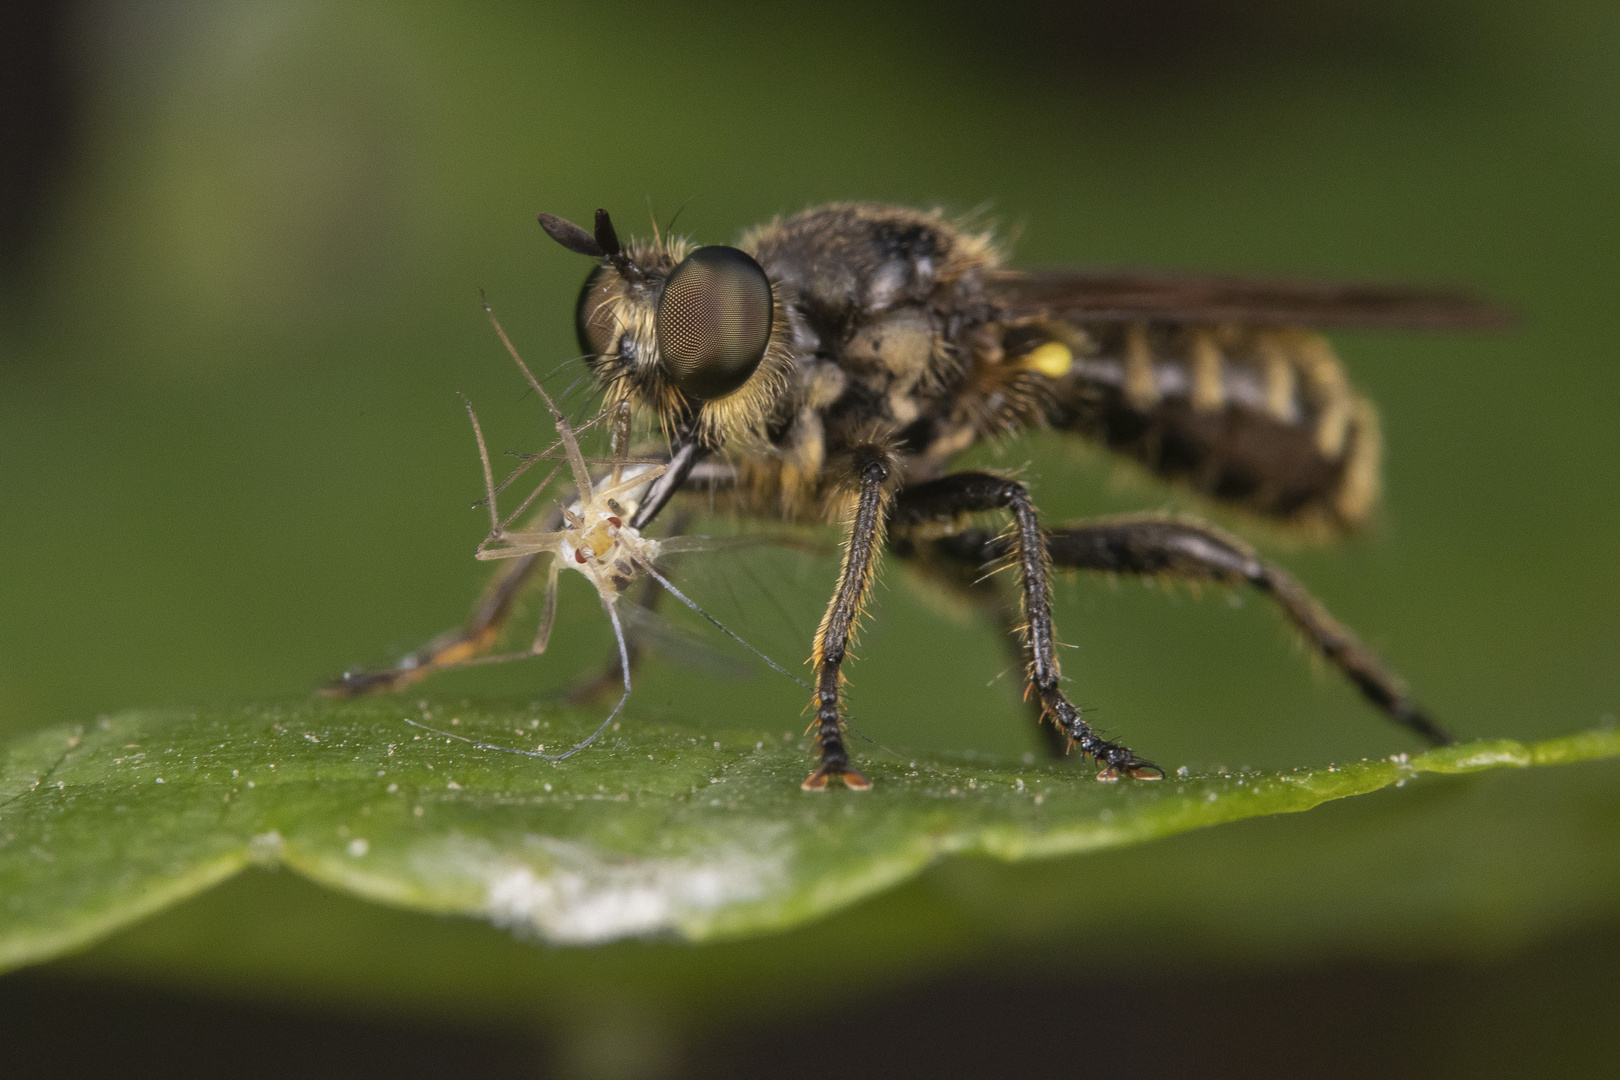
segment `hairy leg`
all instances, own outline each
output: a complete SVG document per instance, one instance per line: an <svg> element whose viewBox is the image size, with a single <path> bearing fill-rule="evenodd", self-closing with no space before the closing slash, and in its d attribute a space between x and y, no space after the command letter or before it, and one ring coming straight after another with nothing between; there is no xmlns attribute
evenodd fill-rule
<svg viewBox="0 0 1620 1080"><path fill-rule="evenodd" d="M985 574L985 559L979 557L993 540L989 534L973 532L960 535L969 537L967 548L960 552L953 550L952 543L957 537L916 540L903 534L890 536L889 550L936 586L981 612L998 630L1010 661L1020 671L1027 669L1028 657L1019 630L1022 619L1017 602L996 576ZM1025 699L1040 737L1051 757L1062 758L1070 751L1070 739L1057 726L1046 722L1045 709L1038 696L1026 695Z"/></svg>
<svg viewBox="0 0 1620 1080"><path fill-rule="evenodd" d="M882 545L889 500L889 480L894 470L885 453L877 448L861 448L854 453L852 464L858 495L843 554L838 586L816 634L812 659L815 672L813 704L816 711L815 725L821 750L821 764L802 785L807 790L824 790L830 777L841 776L847 787L863 791L871 786L862 774L849 768L849 755L843 739L840 693L842 681L841 667L857 629L858 621L870 589Z"/></svg>
<svg viewBox="0 0 1620 1080"><path fill-rule="evenodd" d="M1414 702L1404 681L1288 573L1261 558L1241 540L1208 524L1181 518L1147 515L1073 524L1052 531L1046 541L1051 562L1059 567L1145 576L1150 575L1248 585L1268 594L1316 651L1337 668L1380 710L1433 745L1445 745L1456 741ZM937 554L980 564L1006 555L1006 541L983 532L968 532L936 542Z"/></svg>
<svg viewBox="0 0 1620 1080"><path fill-rule="evenodd" d="M1018 630L1026 654L1028 691L1039 701L1043 716L1051 721L1068 741L1103 766L1098 779L1113 780L1122 775L1140 779L1158 778L1163 771L1122 745L1102 738L1083 718L1079 709L1063 694L1050 606L1049 564L1046 541L1039 526L1036 510L1022 483L985 473L964 472L905 488L897 496L891 522L897 531L922 531L929 525L950 524L969 514L991 511L1007 511L1013 519L1011 530L992 545L1017 568L1024 621Z"/></svg>

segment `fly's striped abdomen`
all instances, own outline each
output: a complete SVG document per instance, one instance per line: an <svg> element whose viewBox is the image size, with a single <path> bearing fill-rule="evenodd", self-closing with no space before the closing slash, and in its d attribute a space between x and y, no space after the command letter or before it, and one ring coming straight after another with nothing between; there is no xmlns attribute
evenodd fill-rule
<svg viewBox="0 0 1620 1080"><path fill-rule="evenodd" d="M1162 477L1186 483L1203 494L1271 518L1346 530L1364 522L1378 495L1380 444L1376 412L1349 384L1328 342L1304 330L1138 323L1046 324L1038 327L1048 345L1046 362L1028 365L1051 378L1054 394L1045 412L1052 425L1076 431L1137 460ZM1065 374L1053 360L1056 343L1073 357Z"/></svg>

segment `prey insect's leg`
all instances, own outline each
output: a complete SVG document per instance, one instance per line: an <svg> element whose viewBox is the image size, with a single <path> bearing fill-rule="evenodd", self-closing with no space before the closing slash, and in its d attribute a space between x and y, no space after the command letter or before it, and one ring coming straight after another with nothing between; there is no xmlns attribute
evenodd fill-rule
<svg viewBox="0 0 1620 1080"><path fill-rule="evenodd" d="M567 692L567 701L573 705L585 705L619 688L624 673L619 649L615 648L602 668L594 675L578 683ZM651 611L656 610L663 591L655 580L648 579L643 583L632 602ZM635 633L627 633L624 653L632 672L636 670L642 657L642 648Z"/></svg>
<svg viewBox="0 0 1620 1080"><path fill-rule="evenodd" d="M380 671L349 671L320 689L320 694L331 697L353 697L369 693L397 691L441 669L466 663L477 658L495 642L502 626L510 615L517 597L542 562L553 562L550 554L534 554L510 560L494 575L470 618L464 625L438 635L400 660L393 668ZM517 657L544 651L555 607L555 592L548 591L545 614L534 647Z"/></svg>
<svg viewBox="0 0 1620 1080"><path fill-rule="evenodd" d="M963 472L904 488L896 498L893 519L896 528L915 529L929 522L951 522L967 514L996 510L1009 511L1013 518L1012 529L1002 541L1018 569L1024 621L1019 634L1027 652L1027 676L1029 689L1038 699L1043 712L1071 743L1102 765L1098 779L1115 781L1121 774L1140 779L1159 778L1163 771L1121 744L1108 741L1096 733L1062 691L1051 612L1047 546L1038 523L1036 511L1022 483L983 473Z"/></svg>
<svg viewBox="0 0 1620 1080"><path fill-rule="evenodd" d="M1272 596L1289 620L1324 658L1336 666L1375 706L1434 746L1456 741L1414 702L1403 680L1288 573L1262 559L1242 541L1204 523L1160 516L1140 516L1065 527L1049 534L1048 547L1053 563L1062 567L1144 575L1163 574L1185 579L1245 583Z"/></svg>
<svg viewBox="0 0 1620 1080"><path fill-rule="evenodd" d="M863 448L855 453L855 474L860 486L841 565L839 584L816 634L812 660L816 676L812 701L816 710L815 726L821 750L821 764L801 786L806 790L824 790L830 777L841 776L848 788L865 791L871 785L862 774L849 768L849 755L843 740L840 704L841 668L871 585L884 535L888 496L887 484L892 470L885 454L874 448Z"/></svg>

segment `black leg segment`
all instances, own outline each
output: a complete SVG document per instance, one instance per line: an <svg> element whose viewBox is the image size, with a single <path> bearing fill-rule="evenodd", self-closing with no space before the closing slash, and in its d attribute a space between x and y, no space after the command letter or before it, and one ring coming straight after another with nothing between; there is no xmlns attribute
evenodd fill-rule
<svg viewBox="0 0 1620 1080"><path fill-rule="evenodd" d="M1013 515L1011 529L993 545L1017 566L1024 622L1019 631L1027 656L1028 689L1038 698L1043 713L1074 746L1103 765L1098 779L1114 780L1123 775L1140 779L1160 778L1163 771L1123 745L1106 740L1096 733L1062 691L1050 602L1050 568L1046 540L1040 528L1035 507L1022 483L990 474L964 472L905 488L898 494L891 520L896 531L917 531L931 524L951 523L967 514L1003 510Z"/></svg>
<svg viewBox="0 0 1620 1080"><path fill-rule="evenodd" d="M805 790L824 790L830 778L838 775L851 790L866 790L871 784L863 775L849 767L849 753L844 742L840 698L842 679L841 667L853 638L876 570L876 562L884 540L889 481L894 469L883 449L873 447L856 451L852 463L857 487L857 498L843 557L837 588L817 632L812 660L815 670L814 705L816 718L814 723L821 752L821 765L802 785Z"/></svg>
<svg viewBox="0 0 1620 1080"><path fill-rule="evenodd" d="M1155 515L1142 515L1071 525L1051 531L1046 542L1051 562L1061 568L1136 575L1164 575L1185 580L1205 580L1249 585L1272 596L1287 618L1325 659L1341 670L1372 704L1434 746L1447 745L1456 740L1417 705L1403 680L1288 573L1261 558L1240 539L1199 521ZM935 542L938 555L980 564L1006 555L1011 550L1006 541L983 532L967 532Z"/></svg>

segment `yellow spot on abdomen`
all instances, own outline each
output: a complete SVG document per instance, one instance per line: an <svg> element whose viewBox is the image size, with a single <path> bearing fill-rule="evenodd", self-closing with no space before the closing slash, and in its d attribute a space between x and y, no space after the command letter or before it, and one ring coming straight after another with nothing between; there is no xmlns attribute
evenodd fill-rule
<svg viewBox="0 0 1620 1080"><path fill-rule="evenodd" d="M1019 365L1022 369L1034 371L1049 378L1060 378L1069 374L1073 367L1073 352L1067 345L1056 341L1047 341L1021 358Z"/></svg>

